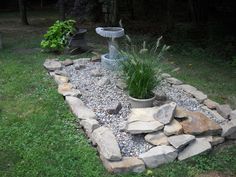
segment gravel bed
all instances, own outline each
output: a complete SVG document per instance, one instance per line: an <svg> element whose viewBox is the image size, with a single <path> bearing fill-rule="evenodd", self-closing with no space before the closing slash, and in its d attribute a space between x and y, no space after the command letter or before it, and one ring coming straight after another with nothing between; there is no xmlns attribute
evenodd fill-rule
<svg viewBox="0 0 236 177"><path fill-rule="evenodd" d="M79 89L82 94L82 99L88 107L92 109L95 113L97 117L98 122L102 125L109 127L113 132L116 137L121 150L122 156L137 156L142 153L147 151L154 146L144 141L144 135L132 135L124 132L124 127L125 127L128 115L130 112L130 106L127 95L123 91L116 87L116 83L119 76L114 72L106 70L101 67L101 63L97 62L82 62L86 65L84 69L76 70L74 65L67 66L63 69L68 73L70 77L70 81L74 87ZM157 89L161 90L165 93L169 100L176 102L178 106L181 106L191 111L200 111L205 113L212 119L217 122L218 121L212 114L207 111L202 109L200 104L193 98L187 94L183 91L172 87L166 82L162 81L160 85ZM109 106L117 102L121 102L122 106L121 111L117 114L112 115L107 113L106 110ZM110 83L102 86L98 86L98 81L103 77L109 77ZM103 76L99 77L91 76L91 71L100 67Z"/></svg>

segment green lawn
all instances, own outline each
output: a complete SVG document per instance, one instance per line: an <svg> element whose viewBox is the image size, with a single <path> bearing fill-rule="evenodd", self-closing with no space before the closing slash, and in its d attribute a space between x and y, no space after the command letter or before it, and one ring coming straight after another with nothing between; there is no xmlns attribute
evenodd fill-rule
<svg viewBox="0 0 236 177"><path fill-rule="evenodd" d="M62 97L58 94L56 85L53 81L47 74L42 65L46 58L57 57L49 54L41 53L39 47L40 40L49 22L44 17L37 14L34 16L33 26L29 27L22 27L14 20L14 16L4 15L0 16L0 30L4 35L4 49L0 51L0 161L0 176L18 177L19 176L25 177L44 176L56 177L65 176L71 177L75 176L84 177L104 177L121 176L130 177L155 176L172 177L193 176L212 171L218 171L228 175L232 175L236 174L236 145L226 147L222 150L215 151L210 154L196 157L188 161L171 163L156 169L139 174L112 175L106 172L100 161L96 151L89 143L83 131L79 128L75 118L70 112ZM230 102L228 98L235 95L235 79L231 73L227 65L216 65L204 60L196 61L196 58L182 58L178 55L171 57L168 62L174 61L176 67L180 67L181 69L177 76L179 78L194 85L218 100L223 101ZM191 69L187 64L192 63ZM226 99L221 98L223 95Z"/></svg>

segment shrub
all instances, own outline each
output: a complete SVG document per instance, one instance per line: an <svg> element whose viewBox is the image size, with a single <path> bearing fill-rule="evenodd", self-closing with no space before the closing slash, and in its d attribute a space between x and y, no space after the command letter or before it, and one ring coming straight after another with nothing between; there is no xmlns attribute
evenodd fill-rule
<svg viewBox="0 0 236 177"><path fill-rule="evenodd" d="M156 45L150 49L146 49L146 44L144 41L142 49L140 51L136 46L132 46L130 38L127 36L129 42L131 43L127 46L129 46L129 50L125 52L123 51L122 50L122 54L126 56L123 56L129 58L123 62L122 65L122 70L125 77L125 80L128 87L128 91L130 96L135 98L142 99L147 99L152 97L153 95L152 91L157 85L159 81L159 78L158 78L160 70L160 60L163 56L164 52L169 49L169 46L164 45L161 49L159 47L160 41L162 37L160 37L157 41Z"/></svg>
<svg viewBox="0 0 236 177"><path fill-rule="evenodd" d="M60 51L64 49L67 45L69 41L70 35L71 37L76 30L76 22L73 20L68 20L66 21L57 21L52 25L44 36L44 38L41 42L41 47L52 51Z"/></svg>

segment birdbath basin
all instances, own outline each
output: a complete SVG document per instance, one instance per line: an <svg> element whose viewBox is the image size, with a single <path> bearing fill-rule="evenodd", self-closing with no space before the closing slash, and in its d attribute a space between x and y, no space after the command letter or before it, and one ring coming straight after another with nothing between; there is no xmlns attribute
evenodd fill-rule
<svg viewBox="0 0 236 177"><path fill-rule="evenodd" d="M110 69L112 70L117 69L118 64L123 58L119 56L118 48L118 44L116 40L114 39L124 36L124 29L120 27L97 27L96 29L96 33L103 37L108 38L108 45L109 53L101 56L101 60L102 64L105 68Z"/></svg>

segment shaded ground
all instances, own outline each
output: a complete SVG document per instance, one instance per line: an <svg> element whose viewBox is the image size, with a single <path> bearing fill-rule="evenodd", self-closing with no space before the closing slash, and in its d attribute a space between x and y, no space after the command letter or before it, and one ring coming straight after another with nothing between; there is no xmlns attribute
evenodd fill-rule
<svg viewBox="0 0 236 177"><path fill-rule="evenodd" d="M0 30L4 36L4 49L0 51L0 137L1 141L0 146L0 176L22 176L26 177L39 176L63 176L100 177L120 176L108 174L100 162L95 149L89 143L82 130L77 126L75 118L70 112L62 97L56 93L56 85L53 81L46 73L42 65L45 58L58 57L54 55L39 52L39 44L46 29L53 21L55 14L51 14L49 19L41 13L33 13L31 17L34 19L33 26L25 27L21 27L15 18L14 14L0 14ZM185 54L179 50L179 52L171 54L166 62L169 71L176 67L180 67L179 71L171 74L195 86L211 96L211 98L221 102L230 103L235 107L235 90L236 86L235 71L232 67L219 61L215 62L206 59L208 55L202 54L200 56L193 53ZM196 157L190 160L182 162L175 162L161 167L157 169L147 171L140 175L132 174L125 174L124 176L131 177L152 176L175 177L209 175L235 176L236 172L236 149L234 144L209 154ZM89 41L101 51L105 50L106 41L101 38L97 38L92 28L89 32ZM70 56L63 55L59 58L65 58Z"/></svg>

